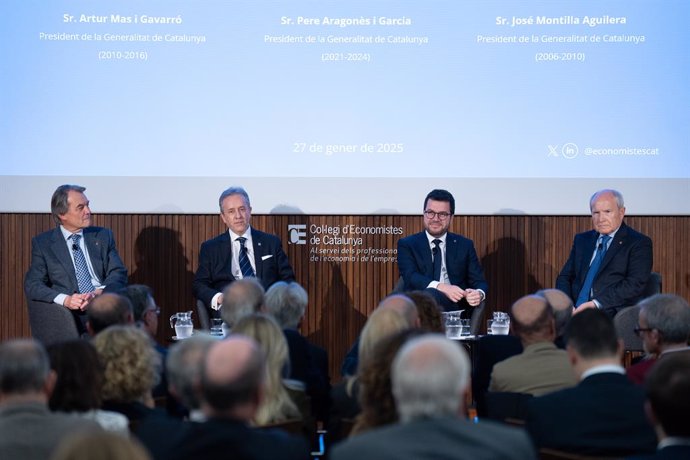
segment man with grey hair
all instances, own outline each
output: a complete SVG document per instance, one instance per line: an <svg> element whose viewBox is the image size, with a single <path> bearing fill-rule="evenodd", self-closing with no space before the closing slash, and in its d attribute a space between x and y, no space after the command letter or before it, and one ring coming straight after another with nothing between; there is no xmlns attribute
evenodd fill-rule
<svg viewBox="0 0 690 460"><path fill-rule="evenodd" d="M250 226L251 216L251 207L248 193L242 187L229 187L219 196L220 216L228 231L203 243L200 248L198 268L193 283L193 291L196 298L201 300L207 306L212 317L218 317L217 310L221 308L224 298L223 291L226 286L239 279L256 277L266 290L277 281L293 281L295 277L279 238L273 235L259 231Z"/></svg>
<svg viewBox="0 0 690 460"><path fill-rule="evenodd" d="M350 438L334 448L332 456L334 460L358 460L364 458L391 459L450 458L535 459L535 453L526 433L522 430L487 421L473 423L466 419L466 399L469 390L470 366L469 358L462 347L440 335L428 333L405 344L396 356L391 369L392 390L400 422L372 430Z"/></svg>
<svg viewBox="0 0 690 460"><path fill-rule="evenodd" d="M547 302L551 307L554 316L556 332L556 338L553 342L560 348L565 349L565 328L572 315L574 308L572 300L561 290L551 288L553 289L543 289L536 292L536 295L539 295L545 298Z"/></svg>
<svg viewBox="0 0 690 460"><path fill-rule="evenodd" d="M621 309L634 305L641 299L651 272L653 258L652 243L651 239L627 226L623 221L626 210L622 194L615 190L605 189L597 192L590 198L590 208L593 225L593 230L576 235L569 257L556 280L556 287L566 293L573 301L576 309L575 314L587 308L599 308L612 318Z"/></svg>
<svg viewBox="0 0 690 460"><path fill-rule="evenodd" d="M56 375L50 368L49 359L45 350L41 344L32 340L20 339L0 343L0 459L48 459L61 441L73 433L86 430L100 431L100 427L93 421L81 417L49 412L48 401L56 382Z"/></svg>
<svg viewBox="0 0 690 460"><path fill-rule="evenodd" d="M647 373L655 362L671 353L681 351L690 351L688 344L690 337L690 306L687 301L678 295L670 294L658 294L644 300L638 304L640 308L638 319L639 327L635 330L641 338L645 352L649 355L648 358L628 368L626 372L631 381L638 384L643 384Z"/></svg>
<svg viewBox="0 0 690 460"><path fill-rule="evenodd" d="M288 345L290 368L289 379L303 381L306 386L306 391L311 399L312 411L317 420L327 420L330 401L330 380L328 368L328 355L326 350L311 343L300 333L298 329L306 310L308 302L308 295L305 289L296 282L289 282L279 281L272 285L266 293L265 298L266 311L275 318L282 329Z"/></svg>
<svg viewBox="0 0 690 460"><path fill-rule="evenodd" d="M31 264L24 279L24 289L28 300L58 304L72 311L79 333L85 332L85 311L91 300L105 291L115 292L127 285L127 271L116 249L112 232L105 228L91 226L92 218L89 201L84 193L85 187L66 184L58 187L51 198L51 212L57 227L32 238Z"/></svg>
<svg viewBox="0 0 690 460"><path fill-rule="evenodd" d="M264 311L264 288L257 279L252 277L238 280L229 285L224 289L223 294L222 308L220 312L223 320L230 329L242 318L254 313L259 313Z"/></svg>

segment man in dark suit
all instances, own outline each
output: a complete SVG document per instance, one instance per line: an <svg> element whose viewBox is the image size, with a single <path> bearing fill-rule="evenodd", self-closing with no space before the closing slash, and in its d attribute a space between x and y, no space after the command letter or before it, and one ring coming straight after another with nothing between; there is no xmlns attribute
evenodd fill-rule
<svg viewBox="0 0 690 460"><path fill-rule="evenodd" d="M80 332L84 332L84 313L90 301L96 296L105 291L115 292L127 285L127 271L117 252L112 232L108 229L91 226L91 212L88 200L84 193L85 188L77 185L62 185L56 189L51 200L51 212L58 227L32 238L32 253L31 264L25 278L24 287L27 299L62 305L71 310L80 320L76 322Z"/></svg>
<svg viewBox="0 0 690 460"><path fill-rule="evenodd" d="M655 454L647 456L633 457L637 460L649 459L664 460L678 460L690 458L690 424L687 419L690 412L690 351L680 351L669 354L653 366L646 383L646 388L648 401L646 407L647 415L655 426L659 440L658 448Z"/></svg>
<svg viewBox="0 0 690 460"><path fill-rule="evenodd" d="M623 221L625 210L623 196L617 190L602 190L595 193L590 200L590 207L594 230L575 235L570 255L556 281L556 287L566 293L573 301L576 308L575 313L587 308L600 308L612 317L622 308L636 304L640 300L651 272L653 256L651 239L627 226Z"/></svg>
<svg viewBox="0 0 690 460"><path fill-rule="evenodd" d="M438 304L447 311L465 309L479 305L485 298L488 288L472 241L460 235L448 232L455 210L455 199L447 190L433 190L425 197L423 216L425 231L400 239L398 243L398 264L400 273L403 278L405 290L425 290L435 298Z"/></svg>
<svg viewBox="0 0 690 460"><path fill-rule="evenodd" d="M427 334L406 343L397 354L391 367L391 386L400 423L380 427L351 437L333 448L331 457L335 460L356 460L374 458L381 460L393 459L398 460L428 458L480 458L503 459L535 459L535 453L527 435L523 430L488 421L473 423L466 419L465 401L469 392L470 366L469 358L463 348L439 334Z"/></svg>
<svg viewBox="0 0 690 460"><path fill-rule="evenodd" d="M532 399L528 405L526 426L537 447L556 449L572 453L607 456L623 456L654 451L656 443L654 431L644 416L644 391L629 381L621 364L622 354L622 343L617 339L613 322L606 314L597 309L587 309L572 318L567 327L567 353L574 370L580 381L577 386Z"/></svg>
<svg viewBox="0 0 690 460"><path fill-rule="evenodd" d="M296 278L278 237L250 228L251 210L249 196L242 187L231 187L224 191L219 197L220 215L222 220L228 228L227 232L205 242L200 246L199 263L193 284L193 291L196 298L202 300L209 309L212 317L218 317L217 311L222 305L223 289L235 280L247 277L257 277L266 289L277 281L292 281Z"/></svg>
<svg viewBox="0 0 690 460"><path fill-rule="evenodd" d="M306 440L291 436L282 431L253 428L249 426L263 398L263 380L265 376L266 359L258 344L251 339L238 335L233 335L210 346L203 362L201 376L202 410L208 421L201 423L189 423L176 434L176 441L164 458L173 459L224 459L228 458L255 459L308 459L309 452Z"/></svg>

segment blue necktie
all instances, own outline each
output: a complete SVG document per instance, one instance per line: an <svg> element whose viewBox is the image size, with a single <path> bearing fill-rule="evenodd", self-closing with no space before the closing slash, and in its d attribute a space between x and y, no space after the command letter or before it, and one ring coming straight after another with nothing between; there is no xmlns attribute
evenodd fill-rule
<svg viewBox="0 0 690 460"><path fill-rule="evenodd" d="M248 251L245 245L246 239L245 237L238 237L237 240L240 245L239 259L240 269L244 278L250 277L254 277L255 275L248 256Z"/></svg>
<svg viewBox="0 0 690 460"><path fill-rule="evenodd" d="M433 279L436 281L440 281L441 270L442 262L442 256L440 248L441 239L435 239L431 242L434 246L432 250L433 258Z"/></svg>
<svg viewBox="0 0 690 460"><path fill-rule="evenodd" d="M78 289L79 293L86 293L94 291L94 287L93 286L85 257L79 245L81 235L77 234L74 234L69 237L72 239L72 249L75 267L75 272L78 284Z"/></svg>
<svg viewBox="0 0 690 460"><path fill-rule="evenodd" d="M607 243L612 238L608 235L602 235L593 260L591 263L581 290L576 302L576 307L590 300L590 294L594 278L598 272L607 249Z"/></svg>

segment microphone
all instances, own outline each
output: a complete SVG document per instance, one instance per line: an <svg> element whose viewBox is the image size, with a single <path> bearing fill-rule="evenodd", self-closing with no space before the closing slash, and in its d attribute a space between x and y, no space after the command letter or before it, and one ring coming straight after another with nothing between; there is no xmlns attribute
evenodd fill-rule
<svg viewBox="0 0 690 460"><path fill-rule="evenodd" d="M77 244L73 243L72 248L73 251L75 251L79 250L79 246Z"/></svg>

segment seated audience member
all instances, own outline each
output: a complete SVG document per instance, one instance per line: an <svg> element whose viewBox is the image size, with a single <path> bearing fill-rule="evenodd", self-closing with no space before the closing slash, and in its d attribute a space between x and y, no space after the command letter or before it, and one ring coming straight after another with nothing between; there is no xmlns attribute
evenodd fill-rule
<svg viewBox="0 0 690 460"><path fill-rule="evenodd" d="M469 391L470 363L466 352L455 343L438 334L429 334L411 340L398 352L392 366L391 375L393 393L400 422L382 427L354 436L334 447L331 458L335 460L357 460L371 458L382 460L392 459L449 458L534 459L535 454L528 438L522 430L490 422L473 423L466 419L465 401Z"/></svg>
<svg viewBox="0 0 690 460"><path fill-rule="evenodd" d="M391 365L399 349L409 340L422 334L419 329L406 329L382 339L375 345L369 357L361 363L358 379L360 386L359 400L361 411L355 420L351 435L358 434L382 426L398 422L398 414L396 409L391 386Z"/></svg>
<svg viewBox="0 0 690 460"><path fill-rule="evenodd" d="M265 394L262 402L257 409L253 423L258 426L299 419L310 416L310 408L301 407L299 410L296 401L304 402L304 391L295 390L289 391L287 384L283 377L285 367L288 361L287 343L278 325L271 317L261 314L251 314L240 319L232 328L232 334L240 334L251 338L257 342L266 357L267 367L267 372L264 390Z"/></svg>
<svg viewBox="0 0 690 460"><path fill-rule="evenodd" d="M282 329L288 344L290 368L289 378L305 382L307 394L311 397L313 414L319 420L325 420L328 413L330 385L330 380L328 368L328 355L325 349L312 344L297 330L305 313L308 302L308 295L302 286L295 282L287 282L279 281L272 285L265 294L265 309L277 322Z"/></svg>
<svg viewBox="0 0 690 460"><path fill-rule="evenodd" d="M118 325L110 327L96 335L94 343L105 369L104 373L105 377L102 393L103 401L102 408L121 413L129 419L131 428L135 427L144 419L150 416L160 414L154 408L154 401L152 395L152 390L159 381L161 361L159 355L154 349L148 336L142 331L132 326L123 326Z"/></svg>
<svg viewBox="0 0 690 460"><path fill-rule="evenodd" d="M106 432L101 433L81 433L68 437L58 448L51 460L150 460L151 458L146 450L136 439L132 439Z"/></svg>
<svg viewBox="0 0 690 460"><path fill-rule="evenodd" d="M251 314L264 312L264 289L260 282L253 277L241 279L233 282L226 287L223 292L222 303L221 316L227 327L231 329L236 322L240 319Z"/></svg>
<svg viewBox="0 0 690 460"><path fill-rule="evenodd" d="M209 348L218 340L206 334L198 334L177 343L173 346L168 354L166 362L166 369L168 377L169 392L189 411L189 421L204 421L205 419L201 410L200 384L202 363Z"/></svg>
<svg viewBox="0 0 690 460"><path fill-rule="evenodd" d="M167 348L158 343L156 340L158 329L158 321L160 310L153 297L153 292L149 286L138 284L128 286L119 292L121 295L129 299L132 304L133 310L133 319L135 324L149 336L155 349L159 354L161 358L161 363L165 362L167 355ZM172 413L176 412L177 408L168 401L167 378L165 367L161 366L161 374L159 384L154 388L152 393L154 398L165 398L168 404L168 408Z"/></svg>
<svg viewBox="0 0 690 460"><path fill-rule="evenodd" d="M129 299L119 294L107 293L99 296L91 300L87 309L87 321L86 325L89 335L94 336L108 327L115 325L125 325L134 323L133 308Z"/></svg>
<svg viewBox="0 0 690 460"><path fill-rule="evenodd" d="M659 441L656 453L647 456L633 457L638 460L665 459L669 460L690 458L690 423L688 423L688 414L690 414L690 352L670 353L652 367L645 384L647 396L646 412L651 422L655 427Z"/></svg>
<svg viewBox="0 0 690 460"><path fill-rule="evenodd" d="M189 423L185 435L177 437L177 444L166 458L170 460L222 459L289 460L305 460L310 455L305 439L292 436L283 431L251 428L250 424L255 420L263 399L267 364L262 348L253 340L233 332L230 337L211 346L204 360L201 378L202 409L208 421L201 423Z"/></svg>
<svg viewBox="0 0 690 460"><path fill-rule="evenodd" d="M445 333L445 329L441 313L441 308L437 303L433 296L423 291L411 291L404 294L413 301L417 308L420 324L420 329L427 332L438 333Z"/></svg>
<svg viewBox="0 0 690 460"><path fill-rule="evenodd" d="M217 342L217 338L204 334L196 334L189 338L178 342L172 346L166 360L166 370L170 395L188 410L189 415L187 421L174 417L148 417L137 426L136 435L146 447L155 460L167 460L175 449L179 437L184 436L188 429L190 423L205 422L206 416L201 409L201 379L202 365L208 351L213 344Z"/></svg>
<svg viewBox="0 0 690 460"><path fill-rule="evenodd" d="M577 382L566 352L557 348L553 341L556 337L555 321L552 309L544 297L536 295L528 295L515 302L511 309L511 324L513 332L521 341L524 352L494 364L489 391L523 393L539 396L553 391L575 386Z"/></svg>
<svg viewBox="0 0 690 460"><path fill-rule="evenodd" d="M406 318L411 328L419 328L421 323L417 308L413 301L406 295L402 294L392 294L381 301L376 309L391 309L397 311ZM354 375L357 370L358 362L359 358L358 354L360 337L358 337L353 345L346 355L341 368L341 374L344 376Z"/></svg>
<svg viewBox="0 0 690 460"><path fill-rule="evenodd" d="M52 411L70 413L96 422L105 430L128 436L129 432L128 419L122 414L101 409L101 394L104 381L104 370L95 347L91 342L83 340L75 340L52 345L48 350L51 367L57 377L55 386L49 400L49 406Z"/></svg>
<svg viewBox="0 0 690 460"><path fill-rule="evenodd" d="M48 406L48 400L55 384L55 374L51 371L47 354L42 345L34 340L20 339L0 343L0 459L44 460L49 458L61 441L71 434L86 430L100 430L98 424L90 420L59 413L50 413Z"/></svg>
<svg viewBox="0 0 690 460"><path fill-rule="evenodd" d="M649 355L646 359L628 368L627 374L631 381L637 384L644 383L645 376L656 360L669 353L681 350L690 350L687 343L690 339L690 305L682 297L671 294L658 294L644 300L638 304L640 308L638 320L639 327L636 331L642 339L644 350Z"/></svg>
<svg viewBox="0 0 690 460"><path fill-rule="evenodd" d="M363 361L370 358L377 343L383 339L400 331L411 328L410 319L405 317L397 309L378 307L371 315L365 324L358 343L359 347L358 356ZM329 427L336 433L340 431L339 421L352 419L360 412L359 397L360 386L358 374L345 379L333 387L331 394L331 410Z"/></svg>
<svg viewBox="0 0 690 460"><path fill-rule="evenodd" d="M558 348L565 349L565 329L568 322L572 316L574 308L572 301L565 293L557 289L543 289L535 293L545 298L550 305L553 311L555 321L556 333L556 338L554 342Z"/></svg>
<svg viewBox="0 0 690 460"><path fill-rule="evenodd" d="M587 455L622 456L653 451L656 443L654 433L644 414L644 391L629 381L621 364L622 354L622 343L617 339L613 321L603 312L597 309L587 309L573 316L566 330L568 356L576 374L580 380L577 386L532 399L529 403L526 425L536 445L540 448L549 448Z"/></svg>

